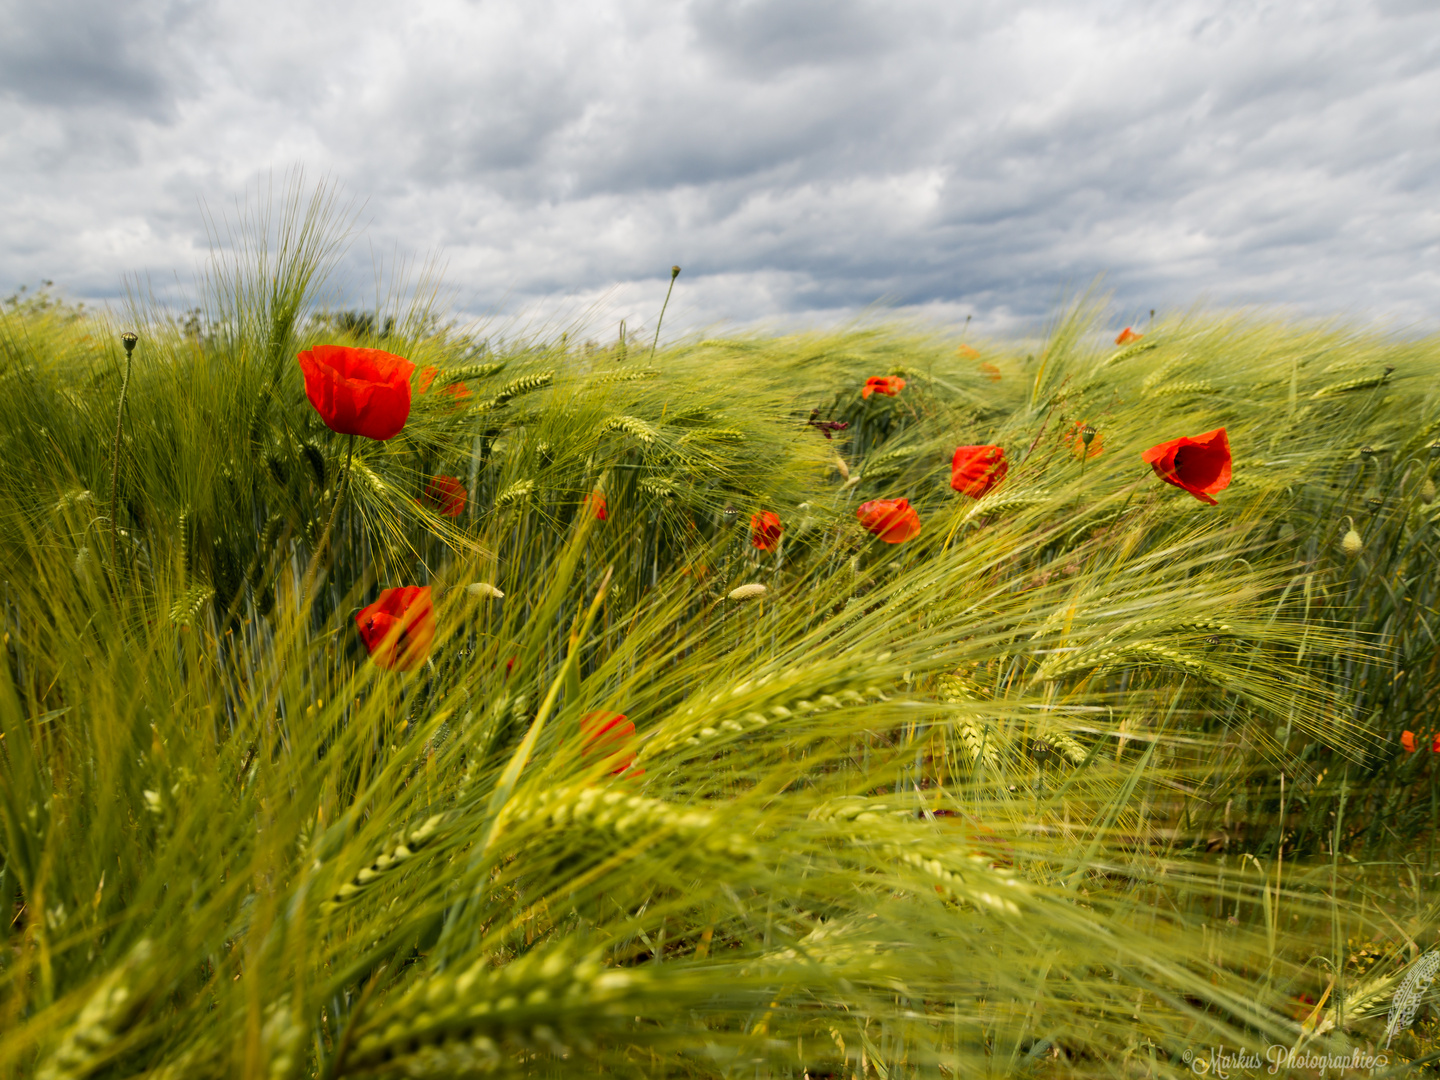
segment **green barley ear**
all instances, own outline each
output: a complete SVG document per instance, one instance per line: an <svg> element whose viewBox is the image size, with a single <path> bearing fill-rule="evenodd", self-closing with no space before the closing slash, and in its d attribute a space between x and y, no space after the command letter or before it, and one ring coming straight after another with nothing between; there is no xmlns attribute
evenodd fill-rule
<svg viewBox="0 0 1440 1080"><path fill-rule="evenodd" d="M179 626L190 627L203 606L215 596L215 589L206 585L196 585L189 588L175 603L169 613L170 621Z"/></svg>
<svg viewBox="0 0 1440 1080"><path fill-rule="evenodd" d="M323 491L326 486L326 468L323 454L318 447L308 441L301 445L301 452L309 464L315 477L317 486Z"/></svg>
<svg viewBox="0 0 1440 1080"><path fill-rule="evenodd" d="M1365 377L1334 383L1321 388L1312 395L1312 400L1360 390L1376 387L1387 382L1389 377L1389 371L1379 376Z"/></svg>
<svg viewBox="0 0 1440 1080"><path fill-rule="evenodd" d="M90 1076L105 1065L112 1045L134 1025L146 1008L149 996L140 985L146 965L154 951L149 939L142 939L130 951L124 961L103 978L57 1046L34 1073L36 1080L77 1080Z"/></svg>
<svg viewBox="0 0 1440 1080"><path fill-rule="evenodd" d="M630 368L626 369L613 369L601 372L591 377L591 382L600 385L623 382L644 380L657 377L659 373L658 369L648 368Z"/></svg>
<svg viewBox="0 0 1440 1080"><path fill-rule="evenodd" d="M636 417L625 415L621 415L610 418L603 424L601 430L602 434L618 431L628 434L646 444L652 443L656 440L658 433L652 426L645 421Z"/></svg>
<svg viewBox="0 0 1440 1080"><path fill-rule="evenodd" d="M1149 391L1148 395L1154 397L1165 397L1182 396L1217 393L1217 388L1213 383L1207 380L1194 380L1174 383L1158 387Z"/></svg>
<svg viewBox="0 0 1440 1080"><path fill-rule="evenodd" d="M502 386L494 397L478 402L471 411L481 412L504 406L514 397L541 389L554 383L555 371L547 371L519 377Z"/></svg>
<svg viewBox="0 0 1440 1080"><path fill-rule="evenodd" d="M463 365L443 370L440 374L441 385L446 386L465 381L490 377L500 372L508 365L504 362L494 362Z"/></svg>
<svg viewBox="0 0 1440 1080"><path fill-rule="evenodd" d="M527 479L514 482L496 496L494 506L498 508L518 503L528 499L535 489L535 481Z"/></svg>

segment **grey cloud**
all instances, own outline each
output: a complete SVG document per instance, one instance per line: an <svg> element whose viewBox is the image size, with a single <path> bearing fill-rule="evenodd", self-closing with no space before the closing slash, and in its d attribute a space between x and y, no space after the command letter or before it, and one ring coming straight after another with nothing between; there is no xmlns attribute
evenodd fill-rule
<svg viewBox="0 0 1440 1080"><path fill-rule="evenodd" d="M0 22L6 29L0 40L0 92L31 104L68 109L87 108L159 118L169 115L177 96L176 82L187 74L184 58L173 54L167 39L185 18L184 8L173 4L124 5L103 0L50 0L42 4L12 0L0 7Z"/></svg>
<svg viewBox="0 0 1440 1080"><path fill-rule="evenodd" d="M799 65L819 66L871 58L903 40L903 13L891 5L853 0L694 0L689 9L700 52L718 57L723 64L752 77L768 81Z"/></svg>
<svg viewBox="0 0 1440 1080"><path fill-rule="evenodd" d="M104 60L138 81L112 105L124 115L104 128L93 97L68 98L32 71L0 97L0 195L18 216L0 223L0 281L49 276L93 287L127 269L187 273L205 246L196 198L220 205L269 172L301 160L368 200L369 233L345 261L341 284L358 297L371 289L371 251L445 252L459 302L473 311L597 311L634 320L651 317L672 261L686 266L667 325L850 312L882 298L930 312L970 311L995 328L1041 317L1064 291L1103 273L1123 309L1190 305L1201 294L1223 303L1282 303L1434 321L1440 152L1432 102L1440 99L1440 12L1399 3L1038 2L973 4L694 0L686 6L645 1L393 5L374 0L217 0L149 19L94 7L100 24L166 61L152 65L123 48ZM38 29L22 19L27 55L58 57L57 70L94 54L90 32Z"/></svg>

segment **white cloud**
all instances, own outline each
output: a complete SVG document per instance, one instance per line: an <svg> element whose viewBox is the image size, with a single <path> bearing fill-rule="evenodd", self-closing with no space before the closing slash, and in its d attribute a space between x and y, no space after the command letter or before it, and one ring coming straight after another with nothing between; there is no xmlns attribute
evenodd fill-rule
<svg viewBox="0 0 1440 1080"><path fill-rule="evenodd" d="M1105 274L1122 318L1152 307L1187 307L1198 297L1435 326L1440 190L1440 12L1423 2L984 2L825 0L614 0L610 3L268 0L158 3L130 10L97 0L66 0L60 18L0 0L7 31L0 66L0 283L53 278L79 296L115 295L124 271L188 277L205 252L202 199L216 210L296 163L365 201L366 237L346 256L341 281L359 299L373 292L373 252L441 253L457 304L468 311L559 321L590 310L593 324L654 318L673 262L685 267L665 322L679 332L727 319L814 322L843 318L881 299L933 318L976 314L976 330L1016 332L1044 318L1062 292Z"/></svg>

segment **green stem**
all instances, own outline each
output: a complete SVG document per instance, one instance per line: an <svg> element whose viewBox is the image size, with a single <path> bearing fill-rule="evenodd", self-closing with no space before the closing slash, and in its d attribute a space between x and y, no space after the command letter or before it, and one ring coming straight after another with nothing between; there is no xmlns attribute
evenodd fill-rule
<svg viewBox="0 0 1440 1080"><path fill-rule="evenodd" d="M649 360L652 361L657 347L664 314L673 289L674 282L680 272L680 266L671 266L671 277L665 300L662 305L662 309L659 317Z"/></svg>
<svg viewBox="0 0 1440 1080"><path fill-rule="evenodd" d="M110 519L111 549L111 561L118 575L117 517L118 513L118 480L125 400L131 375L133 350L136 339L132 333L121 337L125 345L126 363L117 409L117 424L112 457L112 477Z"/></svg>
<svg viewBox="0 0 1440 1080"><path fill-rule="evenodd" d="M337 484L337 490L331 513L307 570L301 589L302 600L309 595L319 568L320 562L325 555L344 494L348 488L355 437L352 433L348 441L345 467Z"/></svg>

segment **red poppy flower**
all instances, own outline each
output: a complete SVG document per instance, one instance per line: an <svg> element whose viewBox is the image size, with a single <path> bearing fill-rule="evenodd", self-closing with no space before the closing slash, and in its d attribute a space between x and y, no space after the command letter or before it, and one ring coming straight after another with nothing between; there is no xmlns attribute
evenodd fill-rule
<svg viewBox="0 0 1440 1080"><path fill-rule="evenodd" d="M1433 753L1440 753L1440 733L1432 734L1432 743L1431 748Z"/></svg>
<svg viewBox="0 0 1440 1080"><path fill-rule="evenodd" d="M307 397L330 429L340 434L359 435L380 441L390 439L403 428L410 412L411 400L410 378L415 366L406 359L380 350L327 345L321 345L297 355L297 360L303 372Z"/></svg>
<svg viewBox="0 0 1440 1080"><path fill-rule="evenodd" d="M1217 505L1212 495L1230 485L1232 459L1225 428L1221 428L1195 437L1182 437L1153 447L1143 452L1142 457L1162 480L1189 492L1198 499L1211 505Z"/></svg>
<svg viewBox="0 0 1440 1080"><path fill-rule="evenodd" d="M1001 447L992 445L958 446L952 458L952 474L951 485L953 489L977 499L985 495L1003 480L1008 471L1008 464L1004 459L1004 452Z"/></svg>
<svg viewBox="0 0 1440 1080"><path fill-rule="evenodd" d="M630 776L642 775L645 769L633 767L636 755L631 746L636 736L635 725L623 714L604 712L591 712L581 718L580 725L583 740L582 757L589 758L598 753L609 767L610 775L617 776L628 771Z"/></svg>
<svg viewBox="0 0 1440 1080"><path fill-rule="evenodd" d="M778 545L783 528L778 515L768 510L751 516L753 546L761 551L770 552L774 551Z"/></svg>
<svg viewBox="0 0 1440 1080"><path fill-rule="evenodd" d="M375 602L361 610L356 616L357 627L371 657L378 666L389 669L411 670L425 662L429 655L435 632L435 616L429 587L409 586L384 590Z"/></svg>
<svg viewBox="0 0 1440 1080"><path fill-rule="evenodd" d="M417 380L417 388L422 395L428 391L439 371L436 366L427 366L420 370ZM458 400L470 397L471 393L463 382L459 382L446 385L441 389L445 392Z"/></svg>
<svg viewBox="0 0 1440 1080"><path fill-rule="evenodd" d="M447 475L439 475L431 478L425 489L423 503L445 516L458 517L463 511L467 501L467 493L465 487L458 478Z"/></svg>
<svg viewBox="0 0 1440 1080"><path fill-rule="evenodd" d="M584 501L586 507L592 509L596 520L605 521L608 517L606 497L603 493L596 491L587 495Z"/></svg>
<svg viewBox="0 0 1440 1080"><path fill-rule="evenodd" d="M1082 420L1075 423L1068 437L1071 447L1072 457L1094 458L1103 452L1103 437ZM1084 436L1087 428L1091 431L1091 440L1088 446L1088 453Z"/></svg>
<svg viewBox="0 0 1440 1080"><path fill-rule="evenodd" d="M962 344L957 348L957 353L960 357L972 359L977 358L981 355L978 350L966 344Z"/></svg>
<svg viewBox="0 0 1440 1080"><path fill-rule="evenodd" d="M909 504L907 499L876 500L862 504L856 511L856 515L863 527L884 542L894 544L905 542L921 532L921 523L915 510Z"/></svg>
<svg viewBox="0 0 1440 1080"><path fill-rule="evenodd" d="M864 399L868 399L872 393L879 393L889 396L896 396L905 386L906 382L903 378L890 376L868 378L864 387L861 392Z"/></svg>
<svg viewBox="0 0 1440 1080"><path fill-rule="evenodd" d="M1416 750L1416 741L1414 733L1408 730L1404 730L1401 736L1401 744L1404 750L1409 753L1414 753Z"/></svg>
<svg viewBox="0 0 1440 1080"><path fill-rule="evenodd" d="M991 381L1001 381L1002 376L999 368L992 363L986 362L980 364L978 368L979 372L985 375Z"/></svg>
<svg viewBox="0 0 1440 1080"><path fill-rule="evenodd" d="M1115 345L1122 346L1141 339L1145 335L1135 332L1131 327L1126 327L1117 337L1115 341Z"/></svg>

